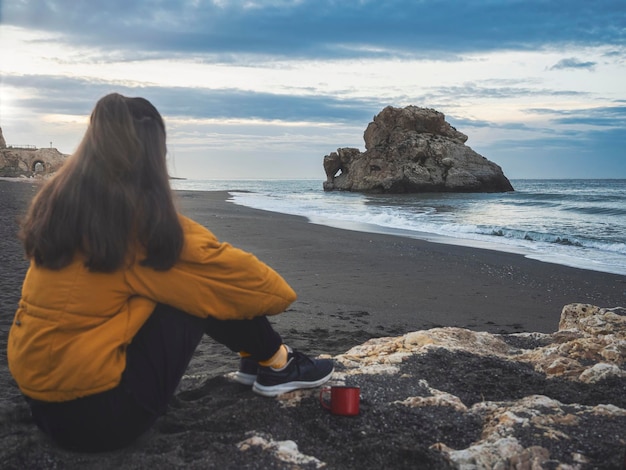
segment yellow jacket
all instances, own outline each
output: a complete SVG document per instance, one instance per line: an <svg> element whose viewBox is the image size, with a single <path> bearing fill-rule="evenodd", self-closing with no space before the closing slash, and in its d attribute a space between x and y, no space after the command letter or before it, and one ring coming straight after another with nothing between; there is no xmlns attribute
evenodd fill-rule
<svg viewBox="0 0 626 470"><path fill-rule="evenodd" d="M55 271L38 267L32 261L23 284L22 295L8 338L8 359L10 371L24 394L43 401L65 401L101 392L118 386L125 364L125 349L152 312L157 302L166 304L200 317L211 316L220 319L244 319L283 312L296 298L295 292L276 272L250 254L218 241L210 231L191 220L181 216L180 220L185 234L185 241L180 260L168 271L158 271L135 262L113 273L94 273L85 268L83 257L77 256L69 266Z"/></svg>

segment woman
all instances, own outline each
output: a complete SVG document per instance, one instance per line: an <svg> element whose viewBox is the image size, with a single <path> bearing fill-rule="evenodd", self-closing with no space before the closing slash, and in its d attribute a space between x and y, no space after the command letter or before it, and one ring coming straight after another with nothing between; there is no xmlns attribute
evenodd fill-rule
<svg viewBox="0 0 626 470"><path fill-rule="evenodd" d="M274 271L252 255L217 240L207 229L175 212L166 165L166 134L162 117L148 100L109 94L96 103L85 135L76 152L34 198L19 233L31 263L23 284L22 297L9 335L8 356L10 370L31 408L33 418L41 430L63 447L84 451L99 451L120 448L132 442L162 415L204 333L242 355L241 366L235 378L263 396L274 396L294 389L316 387L329 380L333 370L332 360L312 359L285 346L265 316L281 313L297 298L292 288Z"/></svg>

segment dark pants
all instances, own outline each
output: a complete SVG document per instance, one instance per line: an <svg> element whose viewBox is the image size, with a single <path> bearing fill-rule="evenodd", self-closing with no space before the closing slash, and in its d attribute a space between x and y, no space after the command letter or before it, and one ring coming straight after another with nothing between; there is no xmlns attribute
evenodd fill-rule
<svg viewBox="0 0 626 470"><path fill-rule="evenodd" d="M63 447L81 451L92 452L110 450L126 446L150 428L165 411L203 335L207 334L233 351L245 351L258 360L268 360L278 349L282 343L281 337L273 329L267 318L263 316L250 320L232 320L224 321L211 318L204 319L193 316L160 303L127 348L126 367L119 385L114 389L75 400L56 403L27 399L31 407L33 417L40 429Z"/></svg>

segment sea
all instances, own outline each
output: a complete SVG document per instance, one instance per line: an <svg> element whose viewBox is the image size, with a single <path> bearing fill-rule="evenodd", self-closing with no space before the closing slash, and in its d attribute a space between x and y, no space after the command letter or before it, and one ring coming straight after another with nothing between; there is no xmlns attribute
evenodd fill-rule
<svg viewBox="0 0 626 470"><path fill-rule="evenodd" d="M229 191L232 203L259 209L307 217L310 222L345 229L423 239L432 242L454 244L521 254L536 260L590 270L626 275L626 179L526 179L510 180L516 191L504 193L432 193L410 194L366 194L323 190L323 180L172 180L172 188L182 190Z"/></svg>

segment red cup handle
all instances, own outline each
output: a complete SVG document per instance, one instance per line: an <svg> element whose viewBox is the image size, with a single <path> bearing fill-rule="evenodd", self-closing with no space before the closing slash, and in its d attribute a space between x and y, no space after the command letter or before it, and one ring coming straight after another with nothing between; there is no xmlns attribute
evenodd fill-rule
<svg viewBox="0 0 626 470"><path fill-rule="evenodd" d="M327 387L326 388L322 388L320 391L319 398L321 406L326 409L329 410L331 409L330 405L328 405L324 399L323 395L326 393L331 391L331 388Z"/></svg>

